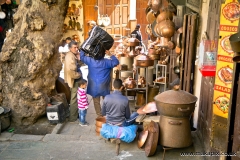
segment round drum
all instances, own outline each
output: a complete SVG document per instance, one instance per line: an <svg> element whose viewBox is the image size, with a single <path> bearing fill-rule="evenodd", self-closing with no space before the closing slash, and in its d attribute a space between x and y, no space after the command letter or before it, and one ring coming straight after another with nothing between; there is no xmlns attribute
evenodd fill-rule
<svg viewBox="0 0 240 160"><path fill-rule="evenodd" d="M189 118L176 118L164 116L161 115L159 124L160 126L160 144L165 147L176 148L182 148L190 146L192 143L191 131L190 126Z"/></svg>

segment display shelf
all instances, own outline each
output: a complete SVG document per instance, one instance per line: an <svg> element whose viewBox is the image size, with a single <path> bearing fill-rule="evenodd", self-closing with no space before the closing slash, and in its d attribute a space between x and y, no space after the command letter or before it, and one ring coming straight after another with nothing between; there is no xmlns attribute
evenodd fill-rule
<svg viewBox="0 0 240 160"><path fill-rule="evenodd" d="M156 65L156 80L154 81L154 85L157 84L163 85L163 91L166 91L167 81L167 65L157 64ZM163 82L158 82L156 81L158 78L162 78L160 77L164 78ZM161 87L161 85L159 88L160 91Z"/></svg>
<svg viewBox="0 0 240 160"><path fill-rule="evenodd" d="M153 67L152 66L144 67L136 66L135 69L136 70L135 73L135 77L137 86L135 88L131 89L126 89L126 95L128 91L133 91L131 90L140 91L145 91L145 96L146 94L145 100L146 98L145 102L147 105L148 101L147 103L148 95L148 84L147 86L148 82L148 78L146 78L150 75L148 75L148 71L149 67ZM139 87L138 84L138 80L140 75L139 70L141 68L145 69L144 70L144 76L146 83L146 87Z"/></svg>

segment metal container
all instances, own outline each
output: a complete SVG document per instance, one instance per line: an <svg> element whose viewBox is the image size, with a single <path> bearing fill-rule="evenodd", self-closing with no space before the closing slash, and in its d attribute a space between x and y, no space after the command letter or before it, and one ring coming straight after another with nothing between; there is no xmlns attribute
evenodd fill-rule
<svg viewBox="0 0 240 160"><path fill-rule="evenodd" d="M165 11L161 12L157 17L157 21L156 19L157 23L159 23L165 20L171 20L172 22L173 18L173 13L169 11Z"/></svg>
<svg viewBox="0 0 240 160"><path fill-rule="evenodd" d="M153 85L150 86L149 84L148 89L148 93L147 102L151 102L154 101L154 98L157 94L158 96L159 90L159 86L151 86Z"/></svg>
<svg viewBox="0 0 240 160"><path fill-rule="evenodd" d="M10 126L11 122L11 109L6 107L1 107L0 120L0 133L5 130Z"/></svg>
<svg viewBox="0 0 240 160"><path fill-rule="evenodd" d="M185 91L181 90L170 90L163 92L154 97L154 99L156 102L157 108L160 115L175 117L189 117L194 110L195 108L195 104L197 100L197 97Z"/></svg>
<svg viewBox="0 0 240 160"><path fill-rule="evenodd" d="M160 144L165 147L176 148L182 148L190 146L192 143L191 131L190 126L189 118L176 118L164 116L161 115L160 118L159 127L160 125Z"/></svg>
<svg viewBox="0 0 240 160"><path fill-rule="evenodd" d="M134 64L137 66L144 67L153 66L154 64L154 60L153 60L148 56L144 54L141 54L137 56L134 58Z"/></svg>
<svg viewBox="0 0 240 160"><path fill-rule="evenodd" d="M136 106L142 106L146 104L146 91L137 91L136 96L137 96L136 101Z"/></svg>
<svg viewBox="0 0 240 160"><path fill-rule="evenodd" d="M119 59L121 66L123 64L127 65L128 70L129 69L132 69L133 67L134 58L132 57L120 57L120 59Z"/></svg>

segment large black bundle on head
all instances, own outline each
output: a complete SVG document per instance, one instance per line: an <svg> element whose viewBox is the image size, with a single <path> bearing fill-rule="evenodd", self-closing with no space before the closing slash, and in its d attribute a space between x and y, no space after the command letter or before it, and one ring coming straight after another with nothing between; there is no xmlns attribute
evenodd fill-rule
<svg viewBox="0 0 240 160"><path fill-rule="evenodd" d="M94 26L90 33L89 32L89 37L84 41L81 47L81 49L91 57L92 57L95 59L102 59L105 55L105 51L110 49L112 46L114 42L114 39L105 31L99 27L98 26Z"/></svg>

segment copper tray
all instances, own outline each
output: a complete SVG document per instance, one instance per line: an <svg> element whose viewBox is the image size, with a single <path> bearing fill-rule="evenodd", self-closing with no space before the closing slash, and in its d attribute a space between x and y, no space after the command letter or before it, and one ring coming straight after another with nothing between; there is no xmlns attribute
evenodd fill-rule
<svg viewBox="0 0 240 160"><path fill-rule="evenodd" d="M144 145L147 139L148 135L148 130L144 131L143 131L139 134L138 141L138 148L141 149Z"/></svg>
<svg viewBox="0 0 240 160"><path fill-rule="evenodd" d="M145 143L145 155L148 157L154 155L156 151L158 142L159 134L159 127L158 123L157 123L153 121L151 121L148 126L148 131L149 131L147 139Z"/></svg>

